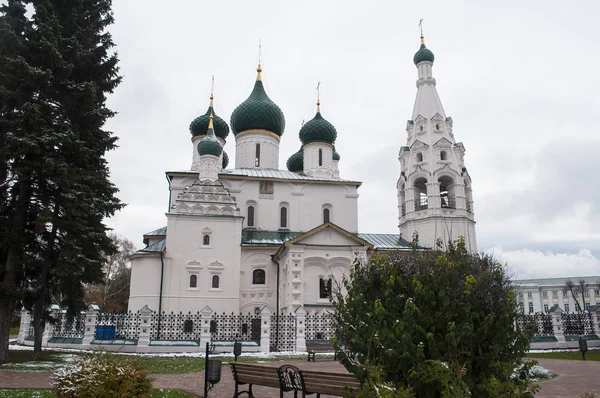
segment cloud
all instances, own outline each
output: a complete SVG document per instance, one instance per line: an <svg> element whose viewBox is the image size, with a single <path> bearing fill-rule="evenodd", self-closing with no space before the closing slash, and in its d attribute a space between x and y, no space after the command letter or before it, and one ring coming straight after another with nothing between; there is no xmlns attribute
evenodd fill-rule
<svg viewBox="0 0 600 398"><path fill-rule="evenodd" d="M524 279L546 277L576 277L583 276L598 275L600 268L600 257L593 255L590 250L584 249L576 253L562 253L544 252L537 250L522 249L520 250L505 250L500 247L496 247L487 251L503 263L507 261L510 274L515 279Z"/></svg>

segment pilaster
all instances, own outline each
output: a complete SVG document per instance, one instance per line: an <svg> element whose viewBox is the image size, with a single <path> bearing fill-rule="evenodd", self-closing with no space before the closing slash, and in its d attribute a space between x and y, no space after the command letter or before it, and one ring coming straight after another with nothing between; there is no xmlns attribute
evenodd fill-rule
<svg viewBox="0 0 600 398"><path fill-rule="evenodd" d="M296 321L296 351L301 352L306 352L306 318L307 312L304 307L300 307L295 311Z"/></svg>
<svg viewBox="0 0 600 398"><path fill-rule="evenodd" d="M261 327L260 348L260 352L270 352L270 338L271 318L272 312L265 306L260 314L261 318Z"/></svg>

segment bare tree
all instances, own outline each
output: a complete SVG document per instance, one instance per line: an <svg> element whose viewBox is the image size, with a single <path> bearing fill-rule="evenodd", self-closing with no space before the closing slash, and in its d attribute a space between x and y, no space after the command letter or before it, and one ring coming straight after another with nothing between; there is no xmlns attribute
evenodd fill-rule
<svg viewBox="0 0 600 398"><path fill-rule="evenodd" d="M88 286L86 293L86 298L89 303L93 302L99 305L104 312L121 312L126 310L129 295L130 279L131 272L130 263L130 257L135 251L134 244L129 240L121 236L114 234L109 235L118 249L115 254L107 255L105 264L103 270L104 276L104 280L102 284L92 285Z"/></svg>
<svg viewBox="0 0 600 398"><path fill-rule="evenodd" d="M565 282L565 283L571 294L575 302L576 306L576 312L585 312L585 293L589 286L585 281L586 280L580 279L577 284L570 279ZM578 298L579 296L581 299L581 304Z"/></svg>

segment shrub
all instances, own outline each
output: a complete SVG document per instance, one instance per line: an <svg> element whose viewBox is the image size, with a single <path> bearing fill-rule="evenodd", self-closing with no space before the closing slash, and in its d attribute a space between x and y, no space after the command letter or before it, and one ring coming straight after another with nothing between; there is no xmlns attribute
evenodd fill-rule
<svg viewBox="0 0 600 398"><path fill-rule="evenodd" d="M148 397L151 389L151 381L147 375L134 360L126 359L107 353L95 353L83 357L72 365L56 372L54 385L57 397L71 398L120 397Z"/></svg>
<svg viewBox="0 0 600 398"><path fill-rule="evenodd" d="M381 381L399 387L411 387L417 397L460 397L465 396L494 397L532 396L535 389L526 371L513 378L529 346L529 337L525 331L514 328L518 312L515 289L502 264L487 256L468 254L463 239L450 244L447 251L399 252L387 255L374 254L368 264L354 263L349 278L342 281L342 289L333 297L337 327L336 346L343 364L363 382L368 379L368 366L378 366L381 370Z"/></svg>

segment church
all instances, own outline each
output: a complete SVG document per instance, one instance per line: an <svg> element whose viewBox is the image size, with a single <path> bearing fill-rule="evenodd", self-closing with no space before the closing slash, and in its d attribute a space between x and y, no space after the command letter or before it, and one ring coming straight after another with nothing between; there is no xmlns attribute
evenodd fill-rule
<svg viewBox="0 0 600 398"><path fill-rule="evenodd" d="M361 182L339 174L338 164L342 159L335 146L338 136L335 126L327 120L317 99L315 116L301 126L299 150L287 159L286 170L279 169L280 158L279 145L284 136L285 120L283 112L265 90L260 62L253 91L232 113L229 125L214 110L212 92L207 112L192 121L190 127L192 154L190 170L166 171L169 186L169 209L165 226L142 236L146 247L133 254L129 309L136 312L146 305L160 312L197 312L207 307L218 313L259 313L266 307L273 313L290 313L301 307L316 314L328 308L330 292L344 275L348 275L353 261L366 261L372 251L393 250L411 250L411 242L416 232L420 247L433 247L438 239L445 241L463 236L470 251L477 251L471 179L464 162L465 146L455 140L452 119L446 115L437 92L432 70L435 55L425 45L421 35L421 44L413 59L418 74L416 99L411 117L406 124L407 144L399 149L399 165L397 187L399 234L361 233L358 224L358 199ZM229 158L223 147L232 134L235 142L235 168L228 168Z"/></svg>

